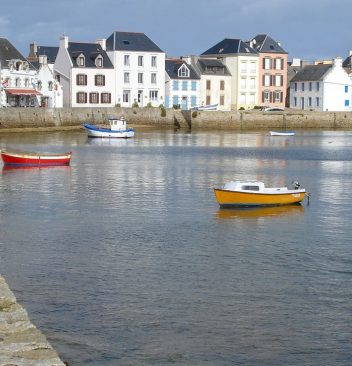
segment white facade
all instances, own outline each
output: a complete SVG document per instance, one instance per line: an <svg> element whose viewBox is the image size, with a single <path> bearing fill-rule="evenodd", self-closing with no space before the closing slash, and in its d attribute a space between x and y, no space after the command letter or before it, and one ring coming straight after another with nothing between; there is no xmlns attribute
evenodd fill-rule
<svg viewBox="0 0 352 366"><path fill-rule="evenodd" d="M64 96L63 101L64 106L71 107L111 107L115 106L115 84L114 69L108 57L105 58L101 55L106 52L100 47L100 43L69 43L67 35L60 38L60 45L54 66L54 71L58 76L63 89ZM83 51L76 51L81 49ZM109 61L107 66L107 60Z"/></svg>
<svg viewBox="0 0 352 366"><path fill-rule="evenodd" d="M258 104L258 91L259 83L258 85L259 71L259 56L254 54L244 55L238 54L240 55L226 55L222 60L229 70L232 76L231 83L231 95L232 99L231 101L232 109L238 109L242 107L246 109L251 108Z"/></svg>
<svg viewBox="0 0 352 366"><path fill-rule="evenodd" d="M128 51L117 50L113 51L106 51L114 66L114 75L116 91L115 94L115 103L123 107L132 107L136 102L141 108L149 105L156 107L164 103L165 95L165 54L154 52Z"/></svg>
<svg viewBox="0 0 352 366"><path fill-rule="evenodd" d="M352 108L351 98L352 92L352 81L342 66L342 59L337 57L331 67L327 66L327 72L318 80L299 80L299 74L290 82L290 107L292 108L305 110L328 111L350 111ZM306 66L310 68L314 66Z"/></svg>

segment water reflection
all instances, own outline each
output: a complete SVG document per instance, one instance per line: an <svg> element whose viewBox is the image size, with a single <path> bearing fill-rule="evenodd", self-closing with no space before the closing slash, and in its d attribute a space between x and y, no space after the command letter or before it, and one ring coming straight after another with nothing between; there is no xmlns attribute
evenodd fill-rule
<svg viewBox="0 0 352 366"><path fill-rule="evenodd" d="M29 171L48 170L53 169L58 170L62 169L63 170L69 170L72 168L68 165L58 166L43 166L45 165L37 166L23 166L7 165L3 165L2 169L2 173L5 174L10 172L23 171Z"/></svg>
<svg viewBox="0 0 352 366"><path fill-rule="evenodd" d="M227 209L219 209L216 214L218 219L239 219L237 218L246 219L257 218L275 216L302 215L304 212L304 207L300 204L293 205L270 207L245 208Z"/></svg>

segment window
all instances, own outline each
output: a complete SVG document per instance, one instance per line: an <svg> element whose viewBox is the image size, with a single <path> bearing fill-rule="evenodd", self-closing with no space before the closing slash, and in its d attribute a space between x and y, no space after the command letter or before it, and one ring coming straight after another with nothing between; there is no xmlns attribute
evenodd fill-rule
<svg viewBox="0 0 352 366"><path fill-rule="evenodd" d="M15 85L16 87L20 87L20 78L16 78L15 81Z"/></svg>
<svg viewBox="0 0 352 366"><path fill-rule="evenodd" d="M95 65L100 68L103 67L103 60L102 56L98 56L95 61Z"/></svg>
<svg viewBox="0 0 352 366"><path fill-rule="evenodd" d="M189 77L189 70L184 64L179 68L178 72L178 76L181 77Z"/></svg>
<svg viewBox="0 0 352 366"><path fill-rule="evenodd" d="M271 68L271 58L264 58L263 61L263 68L266 70L270 70Z"/></svg>
<svg viewBox="0 0 352 366"><path fill-rule="evenodd" d="M241 62L240 66L240 70L243 74L244 73L247 71L247 62Z"/></svg>
<svg viewBox="0 0 352 366"><path fill-rule="evenodd" d="M77 60L77 65L81 67L84 67L85 65L85 57L82 55L78 57Z"/></svg>
<svg viewBox="0 0 352 366"><path fill-rule="evenodd" d="M151 84L156 84L157 82L157 74L156 73L152 73L151 76Z"/></svg>
<svg viewBox="0 0 352 366"><path fill-rule="evenodd" d="M173 89L174 91L178 91L179 89L179 82L176 80L174 80L173 83Z"/></svg>
<svg viewBox="0 0 352 366"><path fill-rule="evenodd" d="M312 82L309 82L309 91L312 91Z"/></svg>
<svg viewBox="0 0 352 366"><path fill-rule="evenodd" d="M191 107L195 107L196 105L196 96L191 96Z"/></svg>
<svg viewBox="0 0 352 366"><path fill-rule="evenodd" d="M210 105L211 103L211 98L208 94L208 96L206 96L206 105Z"/></svg>
<svg viewBox="0 0 352 366"><path fill-rule="evenodd" d="M265 86L267 87L271 85L271 75L264 75L264 86Z"/></svg>
<svg viewBox="0 0 352 366"><path fill-rule="evenodd" d="M105 86L105 75L95 75L95 86Z"/></svg>
<svg viewBox="0 0 352 366"><path fill-rule="evenodd" d="M39 91L42 90L42 82L40 81L38 81L37 86L37 88Z"/></svg>
<svg viewBox="0 0 352 366"><path fill-rule="evenodd" d="M50 81L48 83L48 90L51 91L53 90L53 83L54 82Z"/></svg>
<svg viewBox="0 0 352 366"><path fill-rule="evenodd" d="M130 55L124 55L124 66L130 66Z"/></svg>
<svg viewBox="0 0 352 366"><path fill-rule="evenodd" d="M87 93L83 92L77 92L76 97L76 102L82 104L87 103Z"/></svg>
<svg viewBox="0 0 352 366"><path fill-rule="evenodd" d="M157 67L157 57L156 56L152 56L151 59L151 66L153 67Z"/></svg>
<svg viewBox="0 0 352 366"><path fill-rule="evenodd" d="M344 87L345 93L348 93L348 86L346 86Z"/></svg>
<svg viewBox="0 0 352 366"><path fill-rule="evenodd" d="M225 90L225 81L224 80L220 80L220 90L223 90L221 91Z"/></svg>
<svg viewBox="0 0 352 366"><path fill-rule="evenodd" d="M144 77L144 74L142 73L138 73L138 84L143 84L144 80L143 81Z"/></svg>
<svg viewBox="0 0 352 366"><path fill-rule="evenodd" d="M130 82L130 74L129 72L125 72L124 75L124 82L125 84L129 84Z"/></svg>
<svg viewBox="0 0 352 366"><path fill-rule="evenodd" d="M240 83L240 87L241 89L245 89L246 87L246 78L241 78Z"/></svg>
<svg viewBox="0 0 352 366"><path fill-rule="evenodd" d="M99 94L95 92L93 92L89 94L89 103L94 104L98 104L99 102Z"/></svg>
<svg viewBox="0 0 352 366"><path fill-rule="evenodd" d="M282 86L283 82L283 76L281 75L275 75L275 86L277 87Z"/></svg>
<svg viewBox="0 0 352 366"><path fill-rule="evenodd" d="M303 81L301 84L301 90L304 91L305 89L305 84Z"/></svg>
<svg viewBox="0 0 352 366"><path fill-rule="evenodd" d="M320 84L318 81L316 84L316 90L319 91L320 89Z"/></svg>
<svg viewBox="0 0 352 366"><path fill-rule="evenodd" d="M263 94L263 102L265 103L269 103L270 101L270 92L268 91L264 91Z"/></svg>
<svg viewBox="0 0 352 366"><path fill-rule="evenodd" d="M192 91L196 91L197 89L197 85L196 81L192 81L191 84L191 89Z"/></svg>
<svg viewBox="0 0 352 366"><path fill-rule="evenodd" d="M224 104L224 98L225 100L224 95L221 95L220 98L220 105L223 106Z"/></svg>
<svg viewBox="0 0 352 366"><path fill-rule="evenodd" d="M211 88L211 80L206 80L206 90L210 90Z"/></svg>
<svg viewBox="0 0 352 366"><path fill-rule="evenodd" d="M349 107L349 100L345 100L345 107Z"/></svg>
<svg viewBox="0 0 352 366"><path fill-rule="evenodd" d="M255 78L251 78L250 81L250 89L255 89L256 87L256 82Z"/></svg>
<svg viewBox="0 0 352 366"><path fill-rule="evenodd" d="M294 97L294 105L296 108L297 104L297 97Z"/></svg>
<svg viewBox="0 0 352 366"><path fill-rule="evenodd" d="M256 64L255 62L250 62L250 73L256 73L256 68L257 70Z"/></svg>
<svg viewBox="0 0 352 366"><path fill-rule="evenodd" d="M275 61L275 68L276 70L280 70L283 69L283 60L280 58L276 58Z"/></svg>
<svg viewBox="0 0 352 366"><path fill-rule="evenodd" d="M281 92L279 91L275 91L274 96L275 94L275 102L281 102Z"/></svg>
<svg viewBox="0 0 352 366"><path fill-rule="evenodd" d="M129 103L130 99L130 91L128 90L124 90L123 93L123 102L125 103Z"/></svg>
<svg viewBox="0 0 352 366"><path fill-rule="evenodd" d="M296 82L294 85L294 89L296 93L297 92L298 86Z"/></svg>
<svg viewBox="0 0 352 366"><path fill-rule="evenodd" d="M102 104L106 104L111 103L111 93L101 93L101 102Z"/></svg>
<svg viewBox="0 0 352 366"><path fill-rule="evenodd" d="M308 99L308 107L312 107L312 99L310 96Z"/></svg>
<svg viewBox="0 0 352 366"><path fill-rule="evenodd" d="M87 85L87 75L83 74L77 74L76 77L76 84L79 85Z"/></svg>
<svg viewBox="0 0 352 366"><path fill-rule="evenodd" d="M241 93L240 96L240 104L246 104L246 94L245 93Z"/></svg>
<svg viewBox="0 0 352 366"><path fill-rule="evenodd" d="M25 80L25 87L28 88L29 86L29 80L27 77Z"/></svg>
<svg viewBox="0 0 352 366"><path fill-rule="evenodd" d="M149 93L149 99L152 101L157 101L158 97L158 91L156 90L151 90Z"/></svg>
<svg viewBox="0 0 352 366"><path fill-rule="evenodd" d="M253 105L255 104L255 94L251 93L250 96L250 104Z"/></svg>
<svg viewBox="0 0 352 366"><path fill-rule="evenodd" d="M178 101L178 96L173 96L173 106L178 107L179 102Z"/></svg>
<svg viewBox="0 0 352 366"><path fill-rule="evenodd" d="M138 56L138 65L139 67L143 67L144 63L144 61L143 56Z"/></svg>
<svg viewBox="0 0 352 366"><path fill-rule="evenodd" d="M186 81L182 81L182 90L184 91L188 90L188 82Z"/></svg>
<svg viewBox="0 0 352 366"><path fill-rule="evenodd" d="M316 99L316 106L319 107L320 105L320 100L318 96Z"/></svg>

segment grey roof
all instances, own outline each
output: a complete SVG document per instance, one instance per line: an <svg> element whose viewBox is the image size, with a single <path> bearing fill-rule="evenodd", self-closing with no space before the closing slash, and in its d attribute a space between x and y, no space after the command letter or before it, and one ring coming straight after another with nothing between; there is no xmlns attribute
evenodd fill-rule
<svg viewBox="0 0 352 366"><path fill-rule="evenodd" d="M165 62L165 69L167 73L171 79L200 79L200 78L192 66L188 64L184 61L180 59L167 59ZM189 77L179 77L178 75L178 71L182 65L186 65L186 67L190 70L190 74Z"/></svg>
<svg viewBox="0 0 352 366"><path fill-rule="evenodd" d="M80 67L76 65L76 60L79 55L83 54L85 58L85 67L90 68L98 68L95 64L95 60L98 55L101 55L103 58L103 68L113 68L113 64L107 55L106 51L103 50L100 44L96 43L88 43L72 42L68 42L68 51L74 66L75 67Z"/></svg>
<svg viewBox="0 0 352 366"><path fill-rule="evenodd" d="M207 59L201 58L203 59L198 59L198 62L197 62L199 70L200 70L201 74L216 75L226 75L230 76L231 74L226 66L221 61L212 59Z"/></svg>
<svg viewBox="0 0 352 366"><path fill-rule="evenodd" d="M59 47L47 46L37 46L37 56L41 56L46 55L48 63L55 63L56 58L58 53Z"/></svg>
<svg viewBox="0 0 352 366"><path fill-rule="evenodd" d="M352 59L351 61L352 56L350 54L343 62L343 67L346 68L347 68L351 69L352 67Z"/></svg>
<svg viewBox="0 0 352 366"><path fill-rule="evenodd" d="M201 54L206 56L211 55L237 54L246 54L257 55L257 52L243 41L239 39L232 39L226 38L209 49Z"/></svg>
<svg viewBox="0 0 352 366"><path fill-rule="evenodd" d="M332 66L331 64L320 64L318 65L308 65L306 66L295 75L291 80L291 82L310 81L319 81L323 79L325 75L329 70Z"/></svg>
<svg viewBox="0 0 352 366"><path fill-rule="evenodd" d="M274 40L267 34L260 34L256 36L250 41L249 41L245 43L250 44L250 42L252 42L252 46L256 51L266 53L287 53L281 46L279 43Z"/></svg>
<svg viewBox="0 0 352 366"><path fill-rule="evenodd" d="M30 69L34 69L33 65L29 62L28 61L6 38L0 38L0 57L1 67L3 68L7 68L9 60L16 59L18 59L22 61L26 61L29 63L29 67Z"/></svg>
<svg viewBox="0 0 352 366"><path fill-rule="evenodd" d="M133 51L150 52L163 53L163 51L148 37L143 33L114 31L107 39L106 43L106 47L108 51L114 50L115 51Z"/></svg>

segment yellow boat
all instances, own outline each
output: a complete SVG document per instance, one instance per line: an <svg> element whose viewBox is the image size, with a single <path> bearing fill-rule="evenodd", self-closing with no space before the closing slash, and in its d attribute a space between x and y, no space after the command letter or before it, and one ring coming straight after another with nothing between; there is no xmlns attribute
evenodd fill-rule
<svg viewBox="0 0 352 366"><path fill-rule="evenodd" d="M276 206L293 204L301 202L304 198L306 194L306 190L300 188L300 184L297 182L293 182L294 186L291 190L286 187L271 188L267 187L266 188L263 182L255 181L231 181L219 188L214 188L214 191L217 201L222 208L229 207L243 207L266 206Z"/></svg>

